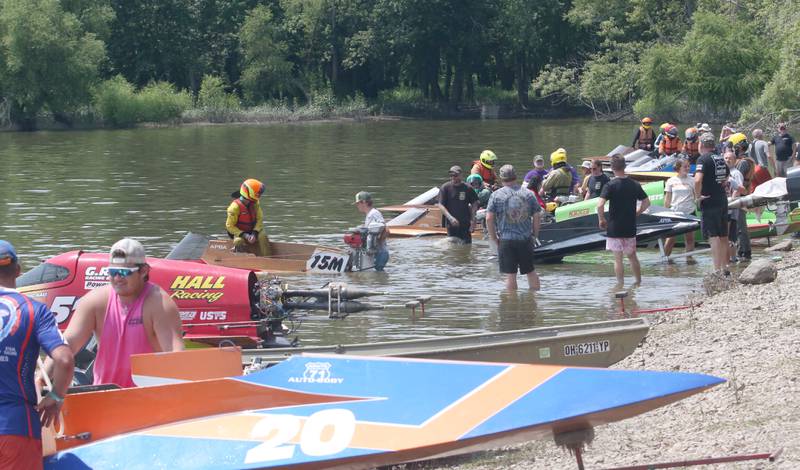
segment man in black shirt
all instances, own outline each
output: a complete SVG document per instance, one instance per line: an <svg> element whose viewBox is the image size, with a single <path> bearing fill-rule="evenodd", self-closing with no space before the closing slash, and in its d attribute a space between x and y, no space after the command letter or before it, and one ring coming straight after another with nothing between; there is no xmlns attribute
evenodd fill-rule
<svg viewBox="0 0 800 470"><path fill-rule="evenodd" d="M597 206L599 225L600 229L607 229L606 249L613 252L615 257L614 267L618 285L622 286L624 282L623 254L628 256L635 279L635 286L641 285L641 268L636 252L636 217L647 209L650 205L650 200L639 183L628 178L625 174L625 158L620 155L613 155L611 161L611 167L615 177L603 187ZM605 202L609 201L609 221L605 217ZM637 200L641 202L637 210Z"/></svg>
<svg viewBox="0 0 800 470"><path fill-rule="evenodd" d="M769 146L774 146L774 157L770 154L770 158L776 170L775 177L785 177L787 169L793 166L792 155L797 152L797 145L792 136L788 134L785 124L781 123L778 127L778 134L769 141Z"/></svg>
<svg viewBox="0 0 800 470"><path fill-rule="evenodd" d="M475 215L478 208L478 197L475 191L464 183L461 178L462 169L458 166L452 166L449 171L450 180L441 187L439 195L439 207L446 221L448 236L459 238L468 244L472 242L471 233L474 229L475 223Z"/></svg>
<svg viewBox="0 0 800 470"><path fill-rule="evenodd" d="M583 200L599 197L603 188L611 179L603 173L601 160L595 158L591 163L591 175L589 178L587 186L587 191Z"/></svg>
<svg viewBox="0 0 800 470"><path fill-rule="evenodd" d="M714 134L706 133L700 136L700 149L701 155L698 159L695 172L695 194L699 195L698 200L698 205L702 212L701 220L703 236L710 242L715 270L728 274L728 207L725 189L730 171L723 158L713 153L715 146Z"/></svg>

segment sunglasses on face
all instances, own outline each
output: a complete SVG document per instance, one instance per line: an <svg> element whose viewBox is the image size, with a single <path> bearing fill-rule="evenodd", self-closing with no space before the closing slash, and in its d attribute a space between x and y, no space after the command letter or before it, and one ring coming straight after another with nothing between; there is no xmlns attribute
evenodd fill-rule
<svg viewBox="0 0 800 470"><path fill-rule="evenodd" d="M139 271L141 267L135 266L137 267L125 268L108 268L108 274L109 278L118 277L126 278L130 276L135 272Z"/></svg>

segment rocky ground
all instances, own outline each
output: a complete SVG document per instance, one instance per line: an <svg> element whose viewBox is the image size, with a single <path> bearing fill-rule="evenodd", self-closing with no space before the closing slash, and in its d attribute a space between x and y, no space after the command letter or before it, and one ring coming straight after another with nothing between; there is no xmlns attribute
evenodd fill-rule
<svg viewBox="0 0 800 470"><path fill-rule="evenodd" d="M775 461L762 460L694 467L698 468L769 469L800 469L800 250L790 252L762 254L760 258L783 257L776 264L779 273L775 282L761 285L734 284L729 290L702 299L701 307L648 316L652 327L643 345L614 368L642 369L707 373L728 379L726 383L676 403L631 419L596 428L594 441L585 449L584 463L587 470L736 455L769 453L784 449ZM458 458L413 465L414 468L446 468L463 470L508 469L577 469L574 457L548 439Z"/></svg>

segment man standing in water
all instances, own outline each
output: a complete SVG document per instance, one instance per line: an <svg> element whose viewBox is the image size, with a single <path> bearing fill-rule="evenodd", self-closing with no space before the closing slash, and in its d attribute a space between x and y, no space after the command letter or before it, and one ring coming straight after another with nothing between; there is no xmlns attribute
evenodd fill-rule
<svg viewBox="0 0 800 470"><path fill-rule="evenodd" d="M371 224L380 224L384 225L383 229L378 236L376 250L374 254L374 267L376 271L383 271L389 259L389 253L386 241L387 233L385 226L385 221L380 211L373 207L373 199L371 193L363 190L356 194L354 204L360 212L365 214L364 226L369 230Z"/></svg>
<svg viewBox="0 0 800 470"><path fill-rule="evenodd" d="M498 172L503 187L492 193L488 203L486 220L489 236L498 246L499 271L506 275L506 290L517 290L517 270L521 274L527 275L530 290L540 290L540 281L534 266L534 245L538 245L541 209L532 192L516 184L516 173L512 165L503 165Z"/></svg>
<svg viewBox="0 0 800 470"><path fill-rule="evenodd" d="M461 178L462 169L458 166L452 166L449 170L450 181L445 184L440 188L438 205L446 221L447 232L449 237L455 237L460 239L466 244L470 244L472 240L471 233L475 227L475 217L478 207L478 194L465 184Z"/></svg>
<svg viewBox="0 0 800 470"><path fill-rule="evenodd" d="M94 366L94 384L114 384L124 387L134 387L131 371L130 356L134 354L184 350L181 322L177 306L167 293L158 286L149 282L150 267L147 263L144 247L137 241L125 237L111 247L108 270L109 284L92 290L80 300L64 334L73 352L77 353L88 341L93 333L98 339L98 350Z"/></svg>
<svg viewBox="0 0 800 470"><path fill-rule="evenodd" d="M715 144L713 133L704 133L700 138L700 147L701 155L698 159L694 177L695 193L698 197L698 206L702 212L701 221L703 236L710 242L715 271L726 275L730 274L728 270L728 204L725 190L730 171L722 156L714 154Z"/></svg>
<svg viewBox="0 0 800 470"><path fill-rule="evenodd" d="M636 252L636 217L647 209L650 205L650 200L639 183L627 177L625 173L625 159L620 155L614 155L611 160L611 167L615 177L603 187L597 206L599 225L600 229L607 229L606 249L614 253L614 268L618 286L624 285L624 277L623 254L628 257L635 279L635 286L641 285L641 268ZM605 202L609 201L609 220L605 218ZM637 210L637 200L641 202Z"/></svg>
<svg viewBox="0 0 800 470"><path fill-rule="evenodd" d="M54 315L43 305L16 291L16 279L21 271L16 252L10 243L0 239L0 469L42 469L42 455L41 427L56 421L72 378L74 366L73 355L57 328ZM34 381L34 373L41 348L53 359L55 366L55 377L52 390L37 404L38 398Z"/></svg>

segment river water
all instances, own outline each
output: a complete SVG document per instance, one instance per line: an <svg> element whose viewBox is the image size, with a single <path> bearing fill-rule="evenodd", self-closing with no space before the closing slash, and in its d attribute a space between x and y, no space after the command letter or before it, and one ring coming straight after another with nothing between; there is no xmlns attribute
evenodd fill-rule
<svg viewBox="0 0 800 470"><path fill-rule="evenodd" d="M105 251L118 239L127 236L142 240L151 256L164 256L189 231L222 235L229 195L247 177L259 178L267 184L263 203L268 233L273 240L312 242L342 247L342 231L364 221L350 201L359 189L373 192L378 206L405 202L418 194L447 180L447 169L455 163L466 167L485 147L494 150L501 161L527 170L535 153L547 156L557 147L566 147L571 162L578 165L581 157L604 154L618 144L629 144L634 125L576 120L517 120L449 121L389 120L383 121L221 126L0 134L0 155L3 163L0 178L0 238L12 241L19 252L25 270L34 267L39 261L68 250ZM434 296L423 318L412 319L409 311L401 307L355 314L342 321L314 320L305 321L298 333L305 344L371 341L490 331L608 319L618 315L612 257L600 252L570 257L561 265L540 266L542 292L503 293L503 281L489 255L488 246L478 241L472 247L443 245L432 238L389 240L391 258L386 273L364 272L332 278L317 275L285 276L293 287L317 287L330 280L346 281L354 286L389 292L372 300L397 305L422 294ZM710 257L701 255L697 266L661 263L656 249L641 252L644 286L629 292L626 308L653 308L681 303L687 293L701 290L701 274L709 269Z"/></svg>

